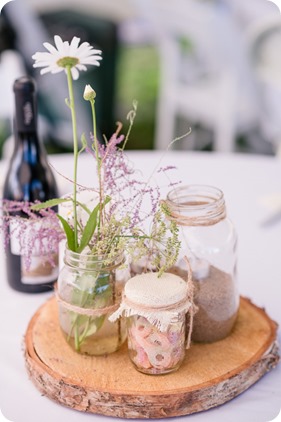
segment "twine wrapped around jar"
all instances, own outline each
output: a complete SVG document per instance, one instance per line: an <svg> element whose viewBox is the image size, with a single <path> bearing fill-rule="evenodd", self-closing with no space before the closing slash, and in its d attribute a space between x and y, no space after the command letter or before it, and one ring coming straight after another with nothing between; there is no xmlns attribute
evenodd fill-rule
<svg viewBox="0 0 281 422"><path fill-rule="evenodd" d="M226 209L223 191L210 186L192 185L190 186L185 186L175 189L168 194L167 199L162 201L166 206L169 211L168 218L170 221L174 221L180 226L210 226L218 223L226 218ZM202 193L196 195L196 189L201 189Z"/></svg>
<svg viewBox="0 0 281 422"><path fill-rule="evenodd" d="M80 315L85 315L91 317L96 317L104 315L110 314L118 309L120 305L120 294L118 294L116 298L116 302L112 305L107 306L100 308L83 308L83 307L72 304L62 299L58 292L57 284L55 284L54 287L55 295L58 303L62 304L63 307L68 310L76 313Z"/></svg>

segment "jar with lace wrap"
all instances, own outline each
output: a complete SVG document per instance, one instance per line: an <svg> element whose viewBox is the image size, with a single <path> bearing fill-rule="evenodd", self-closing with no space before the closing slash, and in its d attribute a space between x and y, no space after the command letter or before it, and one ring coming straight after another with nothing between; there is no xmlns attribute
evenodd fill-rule
<svg viewBox="0 0 281 422"><path fill-rule="evenodd" d="M194 301L198 308L194 318L192 340L200 342L213 342L225 338L233 329L237 316L239 305L239 295L237 287L235 274L236 266L236 251L237 237L233 224L226 215L226 209L223 191L214 187L202 185L190 185L174 189L167 194L166 204L169 211L169 218L177 222L181 244L181 249L177 264L169 270L185 279L187 270L186 259L190 264L194 286Z"/></svg>
<svg viewBox="0 0 281 422"><path fill-rule="evenodd" d="M123 286L130 276L128 269L125 265L123 252L112 256L97 256L90 253L77 253L65 248L65 264L59 275L56 292L59 309L59 321L62 332L69 345L78 353L92 355L101 355L117 351L126 339L126 324L121 320L112 323L107 318L119 307Z"/></svg>
<svg viewBox="0 0 281 422"><path fill-rule="evenodd" d="M130 359L138 371L148 374L163 374L176 371L184 360L186 348L190 346L190 336L192 328L193 306L193 299L192 284L175 275L167 273L162 274L149 272L134 276L126 283L120 308L109 319L115 320L121 316L125 317L127 321L128 337L128 350ZM187 333L187 324L189 328Z"/></svg>

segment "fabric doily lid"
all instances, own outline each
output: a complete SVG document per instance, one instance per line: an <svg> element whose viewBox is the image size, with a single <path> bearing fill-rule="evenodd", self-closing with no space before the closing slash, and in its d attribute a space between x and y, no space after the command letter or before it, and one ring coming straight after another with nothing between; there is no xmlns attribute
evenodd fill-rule
<svg viewBox="0 0 281 422"><path fill-rule="evenodd" d="M144 273L131 278L125 285L123 297L119 309L110 316L109 320L113 322L122 315L128 317L135 315L139 315L145 317L152 324L156 326L161 331L165 331L170 323L177 319L181 312L187 312L193 305L192 294L189 290L189 285L180 277L176 275L168 273L163 273L160 278L157 273Z"/></svg>
<svg viewBox="0 0 281 422"><path fill-rule="evenodd" d="M154 308L167 306L176 304L186 298L188 286L186 282L179 276L169 273L165 273L159 277L157 273L150 272L138 275L130 279L125 285L124 291L126 298L136 304L143 305Z"/></svg>

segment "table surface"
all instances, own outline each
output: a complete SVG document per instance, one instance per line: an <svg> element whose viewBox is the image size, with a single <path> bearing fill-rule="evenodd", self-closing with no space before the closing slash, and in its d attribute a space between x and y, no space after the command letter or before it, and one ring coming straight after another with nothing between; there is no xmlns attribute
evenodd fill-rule
<svg viewBox="0 0 281 422"><path fill-rule="evenodd" d="M280 295L281 291L281 217L266 225L262 224L271 213L270 205L279 202L281 209L281 161L274 157L255 155L207 153L201 153L185 151L174 151L165 153L154 151L127 152L135 167L142 170L143 177L148 179L153 172L152 180L159 174L154 170L169 165L174 165L178 168L170 173L169 180L160 176L159 181L163 198L169 190L168 183L181 180L183 184L206 184L221 188L225 195L228 214L235 224L238 234L238 282L241 295L248 297L257 305L266 309L268 315L280 325L281 321ZM2 275L0 302L1 323L0 376L1 393L0 398L0 408L6 418L14 422L60 422L64 420L71 422L104 421L112 418L97 415L81 413L61 406L41 395L28 378L24 365L23 348L24 335L28 324L35 311L50 297L51 293L27 294L14 291L8 286L6 279L3 250L1 248L0 259ZM247 391L220 407L181 418L190 422L237 422L265 422L276 419L281 407L281 363L274 370L267 374ZM50 162L57 171L57 178L62 194L71 191L71 184L59 175L61 173L72 179L72 155L50 156ZM82 154L79 163L79 182L87 186L91 186L91 180L96 181L93 158L87 154ZM0 185L5 177L7 166L6 161L0 161ZM171 418L167 420L181 420L178 418ZM279 331L279 344L281 336Z"/></svg>

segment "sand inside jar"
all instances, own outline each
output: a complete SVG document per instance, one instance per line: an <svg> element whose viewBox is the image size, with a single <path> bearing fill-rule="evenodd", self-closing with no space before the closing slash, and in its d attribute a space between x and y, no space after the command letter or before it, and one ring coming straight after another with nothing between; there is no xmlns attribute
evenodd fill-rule
<svg viewBox="0 0 281 422"><path fill-rule="evenodd" d="M211 265L209 272L207 277L200 279L193 279L194 285L194 301L198 308L198 310L194 317L192 336L192 341L197 342L214 342L222 339L229 335L235 323L237 316L239 304L239 298L233 278L228 274ZM186 279L187 275L185 271L174 266L170 271Z"/></svg>

